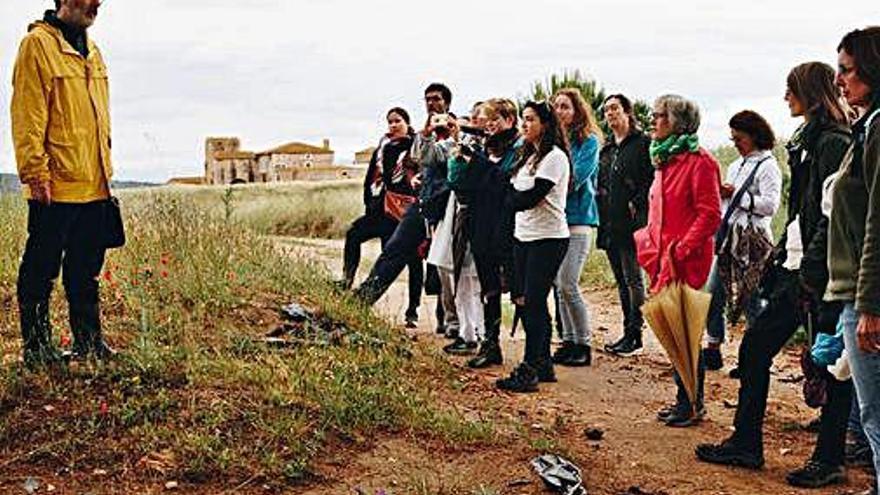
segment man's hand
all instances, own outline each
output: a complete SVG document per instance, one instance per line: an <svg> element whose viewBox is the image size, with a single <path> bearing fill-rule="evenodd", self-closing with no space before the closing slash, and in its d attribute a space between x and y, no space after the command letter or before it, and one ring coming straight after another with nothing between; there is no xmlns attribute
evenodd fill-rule
<svg viewBox="0 0 880 495"><path fill-rule="evenodd" d="M42 204L47 205L51 204L52 200L52 196L50 183L48 181L42 182L38 181L34 181L28 183L32 199Z"/></svg>
<svg viewBox="0 0 880 495"><path fill-rule="evenodd" d="M862 313L857 328L857 340L859 348L864 352L869 353L880 353L880 315Z"/></svg>

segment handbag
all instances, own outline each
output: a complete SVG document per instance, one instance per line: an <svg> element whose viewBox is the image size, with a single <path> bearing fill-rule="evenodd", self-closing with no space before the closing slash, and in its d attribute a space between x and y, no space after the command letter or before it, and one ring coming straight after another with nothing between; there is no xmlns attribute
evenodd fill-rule
<svg viewBox="0 0 880 495"><path fill-rule="evenodd" d="M103 226L102 230L103 234L103 247L107 249L111 249L123 247L126 242L125 230L121 210L120 202L117 197L112 196L103 203Z"/></svg>
<svg viewBox="0 0 880 495"><path fill-rule="evenodd" d="M417 198L414 196L398 193L386 189L383 206L385 214L399 222L403 217L409 207L416 203Z"/></svg>

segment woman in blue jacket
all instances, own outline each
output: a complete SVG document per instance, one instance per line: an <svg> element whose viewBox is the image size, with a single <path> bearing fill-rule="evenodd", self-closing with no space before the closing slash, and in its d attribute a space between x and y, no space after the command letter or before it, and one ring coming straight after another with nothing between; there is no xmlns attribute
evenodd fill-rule
<svg viewBox="0 0 880 495"><path fill-rule="evenodd" d="M572 169L572 179L569 185L565 211L570 232L570 240L567 251L555 281L558 317L561 323L563 342L554 355L552 360L557 364L571 366L588 366L592 363L590 342L591 334L588 309L580 292L578 281L592 244L592 228L597 226L599 218L596 197L596 182L598 171L598 155L603 135L592 110L578 90L571 88L558 90L553 99L554 110L569 139Z"/></svg>

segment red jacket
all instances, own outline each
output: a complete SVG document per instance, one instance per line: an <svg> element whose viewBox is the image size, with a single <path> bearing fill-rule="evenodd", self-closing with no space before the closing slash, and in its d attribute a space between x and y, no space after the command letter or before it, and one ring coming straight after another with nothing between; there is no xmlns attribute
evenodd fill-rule
<svg viewBox="0 0 880 495"><path fill-rule="evenodd" d="M634 234L639 264L646 270L651 280L650 291L655 294L674 280L681 280L694 288L702 288L708 277L711 267L714 249L714 235L721 223L720 198L720 168L715 159L701 147L697 152L682 153L674 156L656 172L649 196L648 225Z"/></svg>

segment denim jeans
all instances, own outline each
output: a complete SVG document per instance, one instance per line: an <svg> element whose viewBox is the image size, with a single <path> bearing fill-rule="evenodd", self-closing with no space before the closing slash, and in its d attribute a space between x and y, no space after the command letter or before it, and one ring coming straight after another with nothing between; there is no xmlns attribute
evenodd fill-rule
<svg viewBox="0 0 880 495"><path fill-rule="evenodd" d="M712 295L707 322L707 340L709 344L718 345L722 344L725 340L727 323L725 315L725 311L728 297L723 280L719 277L716 257L709 277L706 289ZM753 324L755 317L760 309L760 299L757 294L753 294L746 303L744 311L749 327Z"/></svg>
<svg viewBox="0 0 880 495"><path fill-rule="evenodd" d="M580 291L579 280L591 246L591 233L571 234L568 248L557 275L555 283L555 294L558 304L558 315L561 321L563 341L580 345L590 345L591 331L588 310Z"/></svg>
<svg viewBox="0 0 880 495"><path fill-rule="evenodd" d="M644 282L641 269L636 258L636 252L634 243L610 246L606 251L617 285L622 309L624 316L624 335L630 337L636 337L640 339L642 335L643 319L641 308L645 301L645 293Z"/></svg>
<svg viewBox="0 0 880 495"><path fill-rule="evenodd" d="M860 315L855 309L854 304L850 303L845 306L841 315L841 321L844 326L844 333L845 345L848 351L853 380L857 393L861 414L861 423L872 449L874 456L874 466L876 471L880 473L880 380L880 353L867 353L858 348L856 333Z"/></svg>

